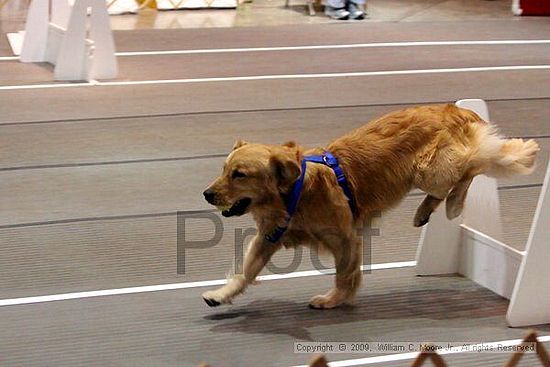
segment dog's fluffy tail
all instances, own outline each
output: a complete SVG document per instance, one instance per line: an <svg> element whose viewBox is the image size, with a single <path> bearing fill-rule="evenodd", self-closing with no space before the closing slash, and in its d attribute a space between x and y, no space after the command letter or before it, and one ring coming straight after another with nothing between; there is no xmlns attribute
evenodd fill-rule
<svg viewBox="0 0 550 367"><path fill-rule="evenodd" d="M490 125L484 125L479 126L477 133L479 147L475 155L479 163L483 162L483 173L489 176L496 177L505 177L517 174L526 175L532 173L535 168L535 161L536 155L540 148L536 141L531 139L526 141L518 138L508 139L499 136L495 128Z"/></svg>

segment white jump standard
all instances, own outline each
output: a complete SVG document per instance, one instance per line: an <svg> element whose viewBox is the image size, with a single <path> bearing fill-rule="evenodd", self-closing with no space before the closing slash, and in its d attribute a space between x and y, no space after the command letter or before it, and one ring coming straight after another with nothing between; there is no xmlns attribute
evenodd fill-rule
<svg viewBox="0 0 550 367"><path fill-rule="evenodd" d="M496 180L485 176L477 176L469 189L463 216L451 221L446 218L443 210L434 212L430 221L423 229L417 253L417 275L426 275L459 273L471 279L477 283L510 300L507 316L507 323L513 327L550 323L550 248L549 244L550 232L550 164L549 164L526 246L524 251L517 250L495 239L501 234L499 199ZM483 100L462 100L457 102L458 107L471 109L486 121L490 121L487 106Z"/></svg>
<svg viewBox="0 0 550 367"><path fill-rule="evenodd" d="M76 0L71 7L67 0L33 0L29 8L25 30L17 33L7 34L14 54L19 55L21 62L48 62L55 65L54 75L56 80L63 80L74 81L100 79L111 79L117 76L117 64L113 37L105 0ZM90 10L89 31L87 26L89 9Z"/></svg>

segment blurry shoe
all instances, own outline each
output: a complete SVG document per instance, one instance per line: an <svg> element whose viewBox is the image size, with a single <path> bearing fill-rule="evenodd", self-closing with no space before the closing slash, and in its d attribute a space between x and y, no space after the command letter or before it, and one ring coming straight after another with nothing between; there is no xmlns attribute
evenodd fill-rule
<svg viewBox="0 0 550 367"><path fill-rule="evenodd" d="M325 15L333 19L342 20L347 20L351 13L344 8L336 8L328 6L326 6L325 9Z"/></svg>
<svg viewBox="0 0 550 367"><path fill-rule="evenodd" d="M349 14L349 18L351 19L360 20L364 19L366 15L364 11L359 7L361 6L350 1L348 8Z"/></svg>

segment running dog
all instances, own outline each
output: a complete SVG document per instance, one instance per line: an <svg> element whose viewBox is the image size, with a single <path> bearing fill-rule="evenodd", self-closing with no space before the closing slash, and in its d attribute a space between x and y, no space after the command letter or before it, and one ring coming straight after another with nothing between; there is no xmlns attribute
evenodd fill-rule
<svg viewBox="0 0 550 367"><path fill-rule="evenodd" d="M292 141L281 145L267 145L237 141L225 162L222 174L203 193L208 202L218 207L226 218L251 213L257 225L258 233L250 243L241 269L222 288L206 292L202 295L209 307L229 303L250 285L275 252L281 248L302 245L329 252L334 256L336 267L335 286L325 294L313 297L310 301L311 308L327 309L352 302L361 281L362 244L356 232L374 215L397 205L411 189L418 188L427 194L417 210L413 224L418 227L428 223L431 213L446 199L446 215L450 220L461 214L469 186L476 175L483 174L495 177L532 173L539 146L534 140L508 139L499 136L494 126L483 120L474 112L448 104L414 107L387 114L335 140L324 149L305 150Z"/></svg>

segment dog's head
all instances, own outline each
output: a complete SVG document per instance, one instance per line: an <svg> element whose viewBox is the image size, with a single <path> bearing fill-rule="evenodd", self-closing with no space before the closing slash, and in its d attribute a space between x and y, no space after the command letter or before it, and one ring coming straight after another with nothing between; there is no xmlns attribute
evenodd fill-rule
<svg viewBox="0 0 550 367"><path fill-rule="evenodd" d="M299 177L301 173L300 162L300 150L293 141L282 145L268 145L248 143L240 140L235 143L232 151L226 159L221 176L216 179L203 193L205 198L209 203L218 207L226 217L245 214L255 207L283 200L281 196L289 191L293 184Z"/></svg>

